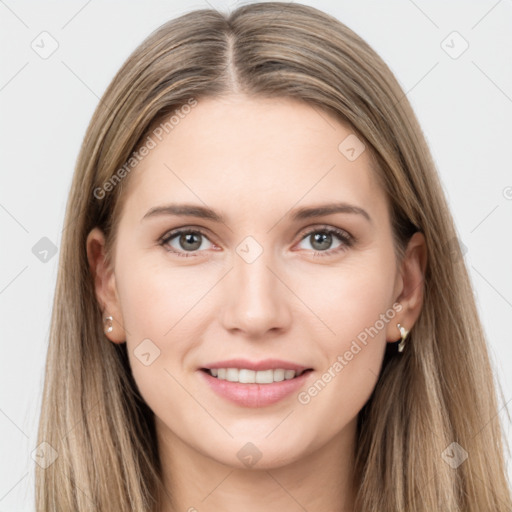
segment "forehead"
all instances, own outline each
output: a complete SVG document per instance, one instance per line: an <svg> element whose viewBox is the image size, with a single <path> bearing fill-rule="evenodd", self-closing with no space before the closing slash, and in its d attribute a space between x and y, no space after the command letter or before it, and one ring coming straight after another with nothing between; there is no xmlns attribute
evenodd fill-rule
<svg viewBox="0 0 512 512"><path fill-rule="evenodd" d="M371 156L349 126L341 123L331 115L310 104L287 98L255 98L237 95L227 97L200 99L177 123L157 126L149 134L152 148L132 172L126 198L135 207L149 207L174 200L201 203L227 212L234 211L239 219L243 214L250 218L265 211L271 212L314 203L347 201L363 204L376 212L384 206L384 199L371 166Z"/></svg>

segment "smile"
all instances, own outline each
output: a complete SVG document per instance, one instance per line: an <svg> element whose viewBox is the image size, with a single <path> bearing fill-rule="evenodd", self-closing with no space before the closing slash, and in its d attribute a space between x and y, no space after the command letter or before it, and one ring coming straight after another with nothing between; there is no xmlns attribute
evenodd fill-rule
<svg viewBox="0 0 512 512"><path fill-rule="evenodd" d="M289 369L280 368L255 371L250 369L242 368L216 368L212 369L203 369L212 376L220 380L225 380L231 382L236 382L244 384L271 384L275 382L281 382L285 380L290 380L298 377L308 370L306 369L298 371Z"/></svg>
<svg viewBox="0 0 512 512"><path fill-rule="evenodd" d="M301 388L305 386L313 373L313 369L291 362L274 359L270 359L256 362L245 359L232 359L230 360L220 361L198 368L198 374L202 376L203 382L220 398L240 407L257 408L267 407L277 403L299 392Z"/></svg>

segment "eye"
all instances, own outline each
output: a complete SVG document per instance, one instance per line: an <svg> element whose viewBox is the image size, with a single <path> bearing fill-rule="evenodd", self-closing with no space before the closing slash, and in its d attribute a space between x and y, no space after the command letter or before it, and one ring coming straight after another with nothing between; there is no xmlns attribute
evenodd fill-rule
<svg viewBox="0 0 512 512"><path fill-rule="evenodd" d="M306 232L300 242L309 241L314 252L314 256L327 256L345 250L353 245L354 239L350 234L343 230L328 226L330 227L320 227ZM337 239L339 241L338 245L332 248L333 240Z"/></svg>
<svg viewBox="0 0 512 512"><path fill-rule="evenodd" d="M170 232L163 236L159 242L166 250L181 257L196 257L200 251L215 247L209 240L206 233L199 229L181 228ZM309 240L312 246L314 256L328 256L347 249L352 246L355 240L350 234L341 229L329 226L323 226L307 231L302 237L301 242ZM333 242L338 239L338 245L332 249ZM207 240L211 247L205 246Z"/></svg>
<svg viewBox="0 0 512 512"><path fill-rule="evenodd" d="M185 257L196 256L195 252L209 247L204 247L204 242L208 239L206 234L200 230L196 229L179 229L166 234L160 241L160 244L167 250L180 256Z"/></svg>

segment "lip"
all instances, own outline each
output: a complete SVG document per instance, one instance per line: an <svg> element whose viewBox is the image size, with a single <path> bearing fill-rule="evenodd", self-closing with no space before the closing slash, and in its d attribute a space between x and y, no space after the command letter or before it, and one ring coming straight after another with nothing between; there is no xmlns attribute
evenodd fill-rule
<svg viewBox="0 0 512 512"><path fill-rule="evenodd" d="M203 368L207 369L230 368L247 369L257 371L273 369L277 369L294 370L298 373L309 368L304 366L287 361L275 359L268 359L260 361L251 361L239 358L237 359L233 359L221 361L205 365Z"/></svg>
<svg viewBox="0 0 512 512"><path fill-rule="evenodd" d="M269 406L282 400L293 393L297 393L305 383L312 371L306 371L299 376L292 379L266 384L232 382L216 378L209 374L205 369L228 368L243 368L255 371L280 368L299 371L312 369L289 362L277 360L266 360L258 362L252 362L240 359L223 361L202 367L199 371L206 383L216 394L229 401L243 407L258 408Z"/></svg>

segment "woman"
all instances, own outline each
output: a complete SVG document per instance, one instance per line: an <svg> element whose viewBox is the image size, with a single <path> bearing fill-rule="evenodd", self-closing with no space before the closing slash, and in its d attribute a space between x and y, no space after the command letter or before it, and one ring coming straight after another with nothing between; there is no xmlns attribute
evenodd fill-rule
<svg viewBox="0 0 512 512"><path fill-rule="evenodd" d="M226 17L212 10L195 11L164 24L135 50L112 81L93 116L80 153L69 198L51 330L39 440L45 448L37 477L37 511L68 510L207 511L211 510L454 511L510 511L512 504L507 483L496 395L486 344L454 227L427 145L410 105L388 67L362 39L337 20L307 5L272 3L244 5Z"/></svg>

